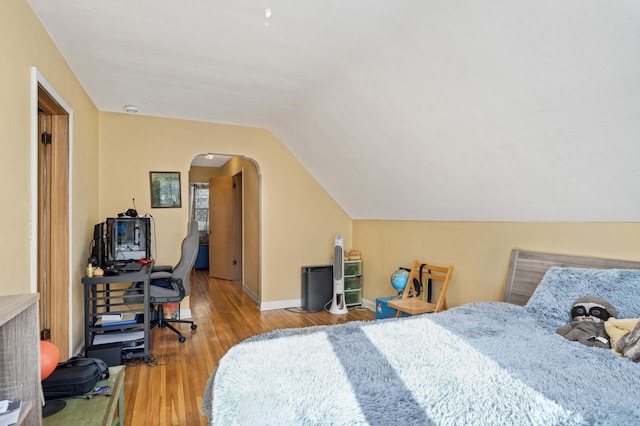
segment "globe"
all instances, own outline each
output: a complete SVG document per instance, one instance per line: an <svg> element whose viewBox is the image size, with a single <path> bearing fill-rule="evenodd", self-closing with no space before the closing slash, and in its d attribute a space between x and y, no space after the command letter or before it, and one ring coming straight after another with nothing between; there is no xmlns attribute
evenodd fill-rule
<svg viewBox="0 0 640 426"><path fill-rule="evenodd" d="M398 291L403 291L405 288L408 281L409 274L407 270L401 269L397 269L391 276L390 280L392 287Z"/></svg>

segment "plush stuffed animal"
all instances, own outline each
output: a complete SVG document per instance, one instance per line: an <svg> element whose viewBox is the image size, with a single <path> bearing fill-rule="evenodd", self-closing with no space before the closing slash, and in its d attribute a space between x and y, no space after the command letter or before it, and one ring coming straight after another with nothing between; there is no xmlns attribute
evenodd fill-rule
<svg viewBox="0 0 640 426"><path fill-rule="evenodd" d="M605 328L609 336L610 336L612 351L620 355L628 358L634 362L640 362L640 318L624 319L618 319L611 317L605 323Z"/></svg>
<svg viewBox="0 0 640 426"><path fill-rule="evenodd" d="M605 328L605 323L609 318L617 315L616 310L613 305L604 299L592 296L588 296L576 300L573 304L571 310L571 321L557 330L558 334L572 341L577 341L587 346L591 346L603 348L611 348L610 340Z"/></svg>

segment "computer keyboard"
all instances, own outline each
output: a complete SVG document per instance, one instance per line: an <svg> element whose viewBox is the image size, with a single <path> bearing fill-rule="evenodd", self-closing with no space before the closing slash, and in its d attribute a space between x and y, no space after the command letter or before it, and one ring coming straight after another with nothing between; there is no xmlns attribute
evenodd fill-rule
<svg viewBox="0 0 640 426"><path fill-rule="evenodd" d="M141 263L135 262L132 262L128 263L123 267L119 270L126 272L136 272L141 270L143 265Z"/></svg>

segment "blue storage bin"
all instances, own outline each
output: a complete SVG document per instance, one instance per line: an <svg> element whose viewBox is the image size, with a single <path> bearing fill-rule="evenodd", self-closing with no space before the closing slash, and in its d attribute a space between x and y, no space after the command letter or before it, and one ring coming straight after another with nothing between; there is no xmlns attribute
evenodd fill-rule
<svg viewBox="0 0 640 426"><path fill-rule="evenodd" d="M200 244L198 253L194 267L196 270L205 269L209 269L209 244Z"/></svg>
<svg viewBox="0 0 640 426"><path fill-rule="evenodd" d="M397 296L391 296L393 297L379 298L376 299L376 319L392 318L396 317L397 310L389 307L387 303L389 300L397 298ZM411 316L405 312L401 315L404 317Z"/></svg>

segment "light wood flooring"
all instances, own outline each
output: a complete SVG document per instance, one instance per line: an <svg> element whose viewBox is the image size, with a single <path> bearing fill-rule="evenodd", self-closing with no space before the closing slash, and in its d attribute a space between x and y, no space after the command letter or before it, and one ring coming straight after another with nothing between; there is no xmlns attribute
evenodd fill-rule
<svg viewBox="0 0 640 426"><path fill-rule="evenodd" d="M125 378L125 425L207 425L206 417L200 415L200 406L205 385L220 358L235 344L249 337L276 329L340 323L356 320L371 320L375 318L375 312L362 308L350 308L348 315L333 315L327 312L309 313L300 313L282 309L260 312L253 300L242 291L240 283L208 278L208 270L197 270L192 277L191 302L191 311L198 328L193 335L187 323L178 326L187 339L185 343L179 343L177 335L167 329L153 328L151 352L154 356L155 365L131 364L127 366Z"/></svg>

